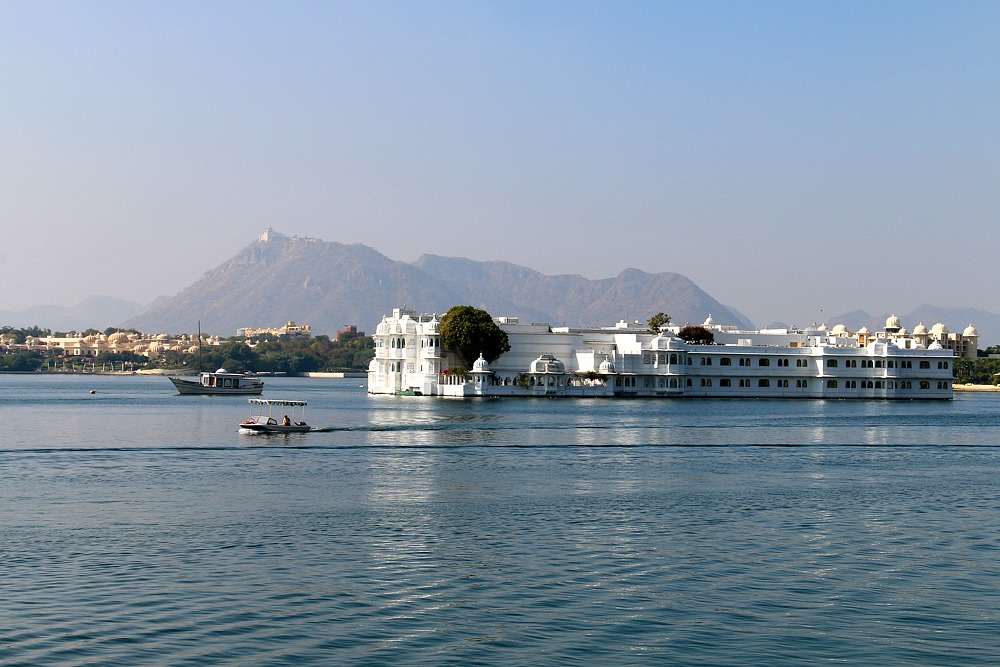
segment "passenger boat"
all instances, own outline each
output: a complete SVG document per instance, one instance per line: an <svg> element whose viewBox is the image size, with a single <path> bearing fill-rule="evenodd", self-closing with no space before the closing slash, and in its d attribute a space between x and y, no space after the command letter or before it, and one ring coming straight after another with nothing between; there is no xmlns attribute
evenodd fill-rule
<svg viewBox="0 0 1000 667"><path fill-rule="evenodd" d="M273 433L306 432L312 429L304 420L304 413L307 401L250 398L248 402L250 406L250 417L239 424L239 432L244 433ZM280 413L281 417L275 417Z"/></svg>
<svg viewBox="0 0 1000 667"><path fill-rule="evenodd" d="M192 379L181 377L173 377L169 378L180 394L221 395L260 395L264 387L264 381L241 373L229 373L223 367L214 372L203 372L199 374L198 379Z"/></svg>

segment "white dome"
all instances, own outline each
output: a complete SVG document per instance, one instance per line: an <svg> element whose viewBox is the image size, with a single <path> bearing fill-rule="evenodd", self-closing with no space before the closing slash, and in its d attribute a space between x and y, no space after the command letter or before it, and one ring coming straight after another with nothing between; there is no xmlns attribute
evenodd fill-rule
<svg viewBox="0 0 1000 667"><path fill-rule="evenodd" d="M477 373L489 373L489 363L485 359L481 353L479 357L474 361L473 366L472 372Z"/></svg>
<svg viewBox="0 0 1000 667"><path fill-rule="evenodd" d="M865 326L863 326L858 330L857 334L862 335L867 335L871 333L869 329Z"/></svg>
<svg viewBox="0 0 1000 667"><path fill-rule="evenodd" d="M926 327L922 323L918 323L918 324L913 331L913 335L927 335L928 331Z"/></svg>
<svg viewBox="0 0 1000 667"><path fill-rule="evenodd" d="M667 350L682 350L686 349L686 345L683 339L676 337L670 337L667 341Z"/></svg>
<svg viewBox="0 0 1000 667"><path fill-rule="evenodd" d="M530 363L530 373L558 373L560 374L565 372L565 367L564 363L560 361L550 354L543 354Z"/></svg>
<svg viewBox="0 0 1000 667"><path fill-rule="evenodd" d="M836 324L830 332L830 333L835 336L850 335L850 333L846 326L842 324Z"/></svg>
<svg viewBox="0 0 1000 667"><path fill-rule="evenodd" d="M615 373L615 368L613 363L606 357L601 363L599 367L599 372L603 374Z"/></svg>
<svg viewBox="0 0 1000 667"><path fill-rule="evenodd" d="M972 324L970 323L968 327L967 326L963 332L963 336L968 337L978 337L978 332Z"/></svg>
<svg viewBox="0 0 1000 667"><path fill-rule="evenodd" d="M885 325L885 330L898 330L902 326L899 318L893 314L886 320Z"/></svg>
<svg viewBox="0 0 1000 667"><path fill-rule="evenodd" d="M943 349L943 346L938 341L934 341L929 345L927 349L930 350L938 350Z"/></svg>
<svg viewBox="0 0 1000 667"><path fill-rule="evenodd" d="M931 330L932 334L948 334L948 329L946 325L939 322L934 325Z"/></svg>
<svg viewBox="0 0 1000 667"><path fill-rule="evenodd" d="M709 314L705 321L704 320L703 326L707 327L711 327L715 325L715 323L713 319L711 314Z"/></svg>
<svg viewBox="0 0 1000 667"><path fill-rule="evenodd" d="M108 342L113 343L117 343L126 342L130 339L127 333L119 331L112 334L108 337Z"/></svg>
<svg viewBox="0 0 1000 667"><path fill-rule="evenodd" d="M660 334L654 337L650 342L651 349L668 349L671 337Z"/></svg>

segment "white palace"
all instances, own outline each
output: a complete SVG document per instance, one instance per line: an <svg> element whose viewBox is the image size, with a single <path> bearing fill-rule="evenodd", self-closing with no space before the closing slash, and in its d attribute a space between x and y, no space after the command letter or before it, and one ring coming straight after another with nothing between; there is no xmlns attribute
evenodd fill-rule
<svg viewBox="0 0 1000 667"><path fill-rule="evenodd" d="M376 352L367 372L369 394L412 394L459 397L492 396L598 396L934 399L952 399L953 362L958 357L975 358L979 335L971 325L961 334L951 333L943 323L928 329L920 323L908 333L895 315L887 319L883 331L848 331L845 326L749 331L718 325L709 317L703 326L714 334L714 344L690 344L678 337L680 327L670 326L655 334L638 323L619 322L616 326L603 328L552 327L547 324L523 324L511 317L494 318L507 335L512 349L490 364L480 356L471 369L464 369L458 357L442 348L436 315L421 314L409 309L396 309L379 323L374 336Z"/></svg>

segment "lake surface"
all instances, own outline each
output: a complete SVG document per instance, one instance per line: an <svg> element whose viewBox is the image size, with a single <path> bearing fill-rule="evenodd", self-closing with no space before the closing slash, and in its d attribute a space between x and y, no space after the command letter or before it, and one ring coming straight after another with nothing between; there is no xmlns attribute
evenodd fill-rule
<svg viewBox="0 0 1000 667"><path fill-rule="evenodd" d="M246 398L179 396L165 377L0 375L0 665L723 665L880 664L955 665L1000 664L1000 396L959 394L950 402L746 400L510 399L456 400L415 397L369 397L358 380L268 378L264 397L308 400L306 419L320 431L285 435L240 435L236 425L249 414Z"/></svg>

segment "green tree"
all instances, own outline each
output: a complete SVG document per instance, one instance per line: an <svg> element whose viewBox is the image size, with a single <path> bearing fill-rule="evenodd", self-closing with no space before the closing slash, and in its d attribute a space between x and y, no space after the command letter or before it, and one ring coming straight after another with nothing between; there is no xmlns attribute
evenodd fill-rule
<svg viewBox="0 0 1000 667"><path fill-rule="evenodd" d="M655 334L659 333L663 327L668 326L671 320L670 316L662 312L659 312L648 320L649 332Z"/></svg>
<svg viewBox="0 0 1000 667"><path fill-rule="evenodd" d="M679 330L678 337L686 342L694 344L714 344L714 334L703 326L692 326L688 325Z"/></svg>
<svg viewBox="0 0 1000 667"><path fill-rule="evenodd" d="M27 352L23 351L12 355L0 355L0 369L10 371L34 371L39 369L43 362L42 357L39 353L32 351Z"/></svg>
<svg viewBox="0 0 1000 667"><path fill-rule="evenodd" d="M439 331L444 348L454 351L466 365L471 367L480 354L489 362L493 362L504 353L511 350L507 334L494 322L492 316L487 311L468 306L454 306L442 318L439 325Z"/></svg>

